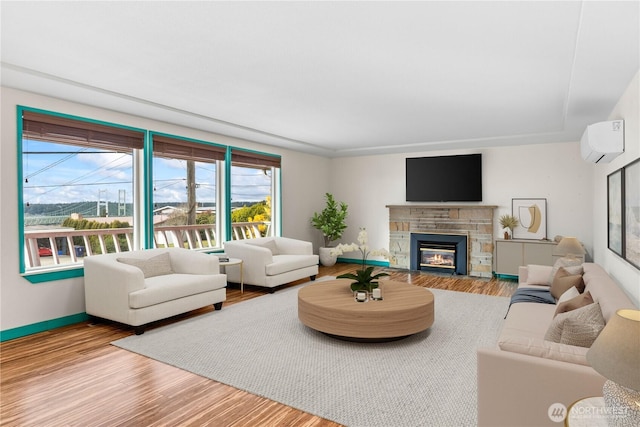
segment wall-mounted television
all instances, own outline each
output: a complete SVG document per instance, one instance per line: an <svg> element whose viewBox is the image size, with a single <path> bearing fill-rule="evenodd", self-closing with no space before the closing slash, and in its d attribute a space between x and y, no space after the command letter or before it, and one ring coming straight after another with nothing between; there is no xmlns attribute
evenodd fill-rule
<svg viewBox="0 0 640 427"><path fill-rule="evenodd" d="M406 201L435 202L482 202L482 159L481 154L441 156L411 158L406 158Z"/></svg>

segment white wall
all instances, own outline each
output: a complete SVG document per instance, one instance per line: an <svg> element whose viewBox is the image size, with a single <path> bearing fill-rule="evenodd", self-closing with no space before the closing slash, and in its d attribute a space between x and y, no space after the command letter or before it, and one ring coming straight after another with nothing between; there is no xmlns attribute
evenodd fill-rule
<svg viewBox="0 0 640 427"><path fill-rule="evenodd" d="M638 74L610 117L625 119L626 152L608 165L594 165L580 159L578 142L465 150L445 151L330 159L266 146L246 141L86 106L0 87L1 109L0 176L0 330L5 330L84 312L83 278L31 285L18 274L18 221L16 169L16 104L39 108L253 149L282 155L283 235L313 241L316 248L322 244L321 234L309 224L311 214L324 208L324 193L330 191L339 200L349 204L348 228L341 242L355 242L359 226L367 227L372 248L388 247L388 204L404 204L404 158L410 157L479 152L483 153L483 204L499 206L495 216L511 212L511 198L546 198L548 203L548 221L547 236L552 239L556 234L576 236L586 245L588 251L624 288L638 304L640 297L640 272L607 249L606 178L608 174L640 157ZM497 224L493 236L498 237L502 234Z"/></svg>
<svg viewBox="0 0 640 427"><path fill-rule="evenodd" d="M551 239L556 235L575 236L583 242L591 254L593 246L592 221L591 215L592 197L591 165L581 159L578 142L562 143L466 150L429 152L350 158L341 158L332 160L331 188L336 198L349 204L348 229L342 239L346 242L354 241L359 227L364 226L369 231L370 247L388 247L388 209L384 206L396 204L413 204L405 202L405 158L410 157L478 153L482 153L483 163L483 205L497 205L494 237L503 236L497 219L500 215L511 212L511 198L547 198L547 237Z"/></svg>
<svg viewBox="0 0 640 427"><path fill-rule="evenodd" d="M575 236L585 245L590 259L599 264L619 283L636 304L640 307L640 271L607 248L607 175L640 157L640 94L639 73L634 78L608 119L625 119L625 152L609 164L593 164L582 160L578 142L466 150L421 152L404 154L332 159L330 187L336 198L349 204L348 228L341 242L355 242L359 227L367 227L371 248L388 247L388 211L384 205L405 204L405 171L404 158L409 157L460 154L479 152L483 154L483 204L498 206L496 218L505 213L511 213L511 198L547 198L547 237L551 239L556 235ZM502 233L496 222L494 237L500 237Z"/></svg>
<svg viewBox="0 0 640 427"><path fill-rule="evenodd" d="M595 261L604 267L614 279L622 285L638 306L640 306L640 271L613 252L608 249L607 202L607 175L632 162L640 157L640 100L640 71L634 78L609 117L610 120L625 119L625 152L608 164L597 164L591 165L594 176L594 198L593 202Z"/></svg>
<svg viewBox="0 0 640 427"><path fill-rule="evenodd" d="M3 87L0 89L1 107L0 174L1 179L0 194L0 231L1 241L0 254L0 330L6 330L85 312L83 279L79 278L36 284L32 284L19 275L18 236L17 177L16 104L164 132L178 135L282 155L282 181L283 235L311 241L318 238L316 230L311 227L309 220L314 211L322 209L324 194L327 190L330 161L325 158L257 144L252 142L181 127L165 123L68 102Z"/></svg>
<svg viewBox="0 0 640 427"><path fill-rule="evenodd" d="M286 156L283 155L282 175L283 187L283 236L302 239L313 242L316 254L318 247L323 246L323 240L321 232L312 227L310 220L314 212L323 210L325 206L325 194L328 190L328 186L330 171L330 159L322 157L293 152L288 152ZM268 151L268 147L264 147L264 151Z"/></svg>

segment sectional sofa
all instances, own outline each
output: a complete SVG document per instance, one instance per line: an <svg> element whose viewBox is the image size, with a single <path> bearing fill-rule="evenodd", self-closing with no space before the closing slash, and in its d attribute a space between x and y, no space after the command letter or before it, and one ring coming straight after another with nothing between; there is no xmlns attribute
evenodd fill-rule
<svg viewBox="0 0 640 427"><path fill-rule="evenodd" d="M535 302L518 302L510 306L497 345L493 348L482 348L477 350L478 374L478 425L483 426L558 426L548 415L550 405L560 403L568 407L574 402L585 397L602 396L602 388L606 379L590 367L586 359L587 347L572 345L548 340L551 327L558 307L554 304ZM598 264L585 263L581 266L585 297L591 295L594 304L598 304L605 324L620 308L637 308L626 294ZM519 288L548 288L552 280L552 266L526 266L519 269Z"/></svg>

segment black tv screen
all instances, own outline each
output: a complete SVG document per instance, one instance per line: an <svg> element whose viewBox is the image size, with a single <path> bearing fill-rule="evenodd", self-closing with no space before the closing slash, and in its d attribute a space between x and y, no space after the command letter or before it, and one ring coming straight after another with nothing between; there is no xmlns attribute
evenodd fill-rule
<svg viewBox="0 0 640 427"><path fill-rule="evenodd" d="M482 202L482 161L481 154L471 154L469 155L439 156L430 157L406 158L406 201L437 202Z"/></svg>

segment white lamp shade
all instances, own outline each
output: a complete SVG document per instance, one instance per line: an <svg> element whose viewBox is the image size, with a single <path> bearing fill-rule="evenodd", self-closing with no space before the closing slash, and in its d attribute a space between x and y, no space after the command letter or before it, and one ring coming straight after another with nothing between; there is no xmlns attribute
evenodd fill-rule
<svg viewBox="0 0 640 427"><path fill-rule="evenodd" d="M587 353L587 360L595 370L608 379L618 384L633 390L640 391L640 310L623 309L617 311L604 328Z"/></svg>
<svg viewBox="0 0 640 427"><path fill-rule="evenodd" d="M576 255L580 256L586 253L583 247L577 238L573 237L564 237L556 247L554 248L553 253L556 255L560 255L564 256L569 255Z"/></svg>

